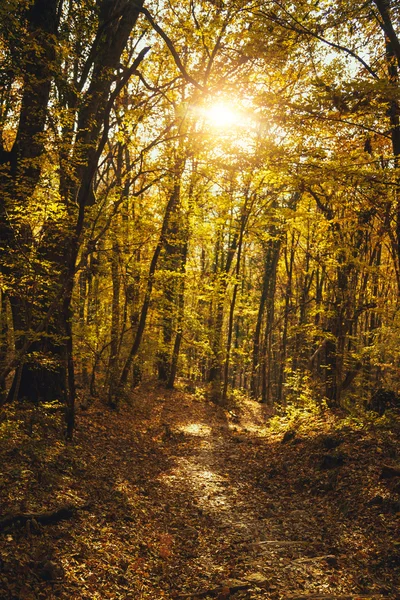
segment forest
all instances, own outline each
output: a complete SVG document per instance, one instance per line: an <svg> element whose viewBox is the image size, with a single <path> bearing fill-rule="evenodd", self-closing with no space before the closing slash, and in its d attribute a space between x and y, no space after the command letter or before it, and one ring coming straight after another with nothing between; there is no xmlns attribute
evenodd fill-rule
<svg viewBox="0 0 400 600"><path fill-rule="evenodd" d="M396 523L400 508L400 7L395 0L4 0L0 1L0 457L5 470L0 479L0 596L6 600L45 598L202 598L340 599L399 597L400 540ZM137 528L127 544L122 531Z"/></svg>

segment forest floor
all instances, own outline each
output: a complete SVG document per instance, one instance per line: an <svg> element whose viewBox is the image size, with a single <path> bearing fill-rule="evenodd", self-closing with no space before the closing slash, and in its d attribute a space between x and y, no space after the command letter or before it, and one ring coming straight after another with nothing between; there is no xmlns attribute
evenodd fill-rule
<svg viewBox="0 0 400 600"><path fill-rule="evenodd" d="M265 407L244 399L228 410L213 405L201 396L144 385L132 394L131 402L113 412L99 404L78 412L74 442L64 443L61 433L62 410L57 404L38 407L6 407L0 419L0 458L2 466L0 485L0 600L67 599L139 599L217 598L290 600L400 598L400 475L400 427L398 417L359 420L309 412L294 419L270 417ZM66 507L65 511L47 519L42 511L54 511ZM14 514L14 522L5 520L7 514Z"/></svg>

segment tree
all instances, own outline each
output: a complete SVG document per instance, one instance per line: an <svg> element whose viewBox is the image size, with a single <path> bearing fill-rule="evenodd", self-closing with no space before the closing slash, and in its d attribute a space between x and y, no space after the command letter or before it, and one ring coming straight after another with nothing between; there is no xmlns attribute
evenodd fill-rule
<svg viewBox="0 0 400 600"><path fill-rule="evenodd" d="M126 43L139 16L141 5L123 1L119 6L105 0L96 4L97 29L94 38L87 40L91 45L82 64L75 52L82 40L73 37L71 53L67 56L63 80L59 71L55 77L59 101L59 109L68 115L67 125L62 128L63 138L60 151L60 200L57 208L65 214L59 222L47 218L42 225L41 242L35 252L40 264L47 261L55 272L49 292L43 296L39 313L28 323L24 314L23 300L21 295L13 301L15 331L22 329L23 336L18 349L23 356L38 336L40 351L51 349L62 365L46 374L46 380L52 379L51 395L60 397L64 390L67 400L67 436L72 436L75 390L72 349L71 302L76 265L84 224L86 207L93 201L92 181L108 135L110 111L116 98L147 52L144 48L129 67L120 73L112 90ZM53 36L40 34L32 50L41 57L33 75L28 67L25 84L27 112L37 105L40 116L39 127L33 124L33 114L29 112L29 119L25 113L25 103L21 103L20 124L14 152L20 164L26 165L22 181L28 181L17 204L20 211L32 195L40 174L35 166L35 161L44 146L37 142L38 134L43 132L48 108L51 81L48 74L54 54L54 45L48 45ZM12 389L16 395L18 384L20 392L33 399L41 395L40 383L35 385L36 380L43 381L43 364L36 370L26 362L17 370ZM53 34L57 15L55 3L45 3L47 8L43 11L42 2L36 2L28 14L29 24L44 32ZM74 21L74 7L71 6L63 24L65 31ZM19 149L21 143L22 139L24 147L34 148L34 156L24 156ZM9 160L11 178L17 178L20 185L21 176ZM9 227L15 237L15 226L12 222ZM8 182L10 176L6 173L4 185ZM20 282L21 273L13 273ZM11 234L6 232L2 237L9 238ZM11 254L6 247L6 259ZM35 59L30 55L30 65ZM51 342L57 336L56 344ZM78 103L79 94L83 95ZM23 234L28 240L29 234ZM32 250L32 243L27 245Z"/></svg>
<svg viewBox="0 0 400 600"><path fill-rule="evenodd" d="M314 2L216 3L200 1L145 4L127 0L72 3L35 1L11 4L0 25L4 85L0 102L0 253L2 276L1 364L3 400L26 397L32 400L63 398L68 406L68 435L72 436L76 380L94 392L103 388L110 405L116 406L124 387L156 372L167 388L181 375L207 383L212 399L225 403L236 386L267 403L302 402L313 395L337 407L362 386L370 388L394 377L397 352L382 345L383 334L395 341L397 296L400 288L399 133L399 14L392 2Z"/></svg>

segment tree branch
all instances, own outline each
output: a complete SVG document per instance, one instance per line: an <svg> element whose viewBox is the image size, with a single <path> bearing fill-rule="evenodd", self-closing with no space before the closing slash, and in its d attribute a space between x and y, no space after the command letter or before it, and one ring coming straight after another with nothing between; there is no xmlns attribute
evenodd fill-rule
<svg viewBox="0 0 400 600"><path fill-rule="evenodd" d="M167 46L170 51L176 65L185 80L190 83L198 89L202 91L206 91L206 89L202 86L193 78L189 75L180 59L172 41L169 37L157 23L156 23L151 14L146 8L142 7L141 6L140 10L145 16L148 21L153 28L160 36L165 42Z"/></svg>
<svg viewBox="0 0 400 600"><path fill-rule="evenodd" d="M363 66L374 79L379 80L379 76L377 74L357 53L343 45L327 40L326 38L311 30L299 21L278 2L274 3L283 10L292 21L293 23L286 22L281 18L274 14L268 13L268 18L282 27L303 35L308 35L337 50L342 51L351 56Z"/></svg>

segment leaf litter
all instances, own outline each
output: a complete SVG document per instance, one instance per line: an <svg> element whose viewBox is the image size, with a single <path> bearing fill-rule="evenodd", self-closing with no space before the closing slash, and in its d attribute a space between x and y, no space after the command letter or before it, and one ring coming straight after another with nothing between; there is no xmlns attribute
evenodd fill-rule
<svg viewBox="0 0 400 600"><path fill-rule="evenodd" d="M29 516L4 525L0 532L0 597L5 600L60 599L152 599L203 598L338 600L399 597L400 535L398 526L400 482L396 474L400 453L398 421L353 423L331 414L306 416L293 426L271 427L266 408L252 401L242 401L230 411L181 391L169 392L148 384L135 391L130 402L114 412L98 404L78 415L75 439L70 445L61 440L62 407L49 411L45 407L7 406L1 419L0 456L3 466L0 484L1 521L8 515ZM67 505L77 507L67 518L45 522L39 515L52 513Z"/></svg>

